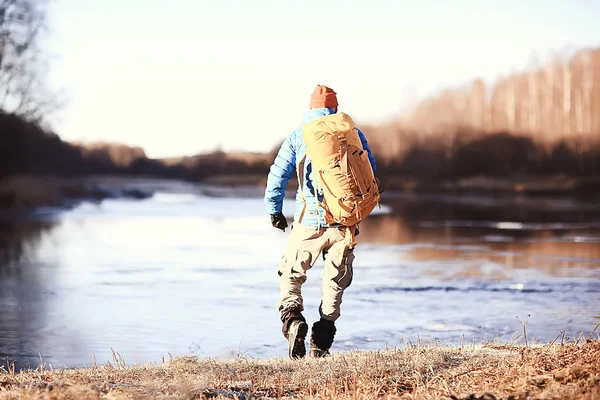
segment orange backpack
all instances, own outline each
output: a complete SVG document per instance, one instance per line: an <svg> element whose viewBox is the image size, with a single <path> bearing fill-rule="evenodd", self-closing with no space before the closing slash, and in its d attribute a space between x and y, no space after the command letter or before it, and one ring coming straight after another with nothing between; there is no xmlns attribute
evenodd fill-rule
<svg viewBox="0 0 600 400"><path fill-rule="evenodd" d="M329 224L338 224L349 227L355 225L368 216L379 203L380 199L379 184L369 161L368 153L363 147L354 123L350 116L341 112L319 118L303 126L302 132L312 164L312 170L315 177L315 188L322 188L324 195L323 202L318 206L323 209L325 222ZM299 172L299 186L303 189L303 171ZM303 196L304 208L300 217L300 223L306 210L306 203ZM304 171L305 158L300 163L298 170Z"/></svg>

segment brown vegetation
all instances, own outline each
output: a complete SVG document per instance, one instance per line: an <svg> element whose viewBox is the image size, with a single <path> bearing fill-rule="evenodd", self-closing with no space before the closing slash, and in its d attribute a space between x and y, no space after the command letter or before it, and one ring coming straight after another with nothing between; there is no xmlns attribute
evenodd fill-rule
<svg viewBox="0 0 600 400"><path fill-rule="evenodd" d="M5 114L0 111L0 178L16 175L38 175L77 176L93 174L123 174L165 177L184 177L181 168L167 166L157 160L148 159L140 148L111 144L74 145L63 141L55 134L44 129L37 123L29 122L14 114Z"/></svg>
<svg viewBox="0 0 600 400"><path fill-rule="evenodd" d="M60 206L62 199L59 188L53 183L45 179L37 179L29 177L12 177L0 180L0 210L5 209L17 210L43 206Z"/></svg>
<svg viewBox="0 0 600 400"><path fill-rule="evenodd" d="M445 91L420 103L413 111L394 122L365 129L374 150L378 154L384 175L401 175L424 179L447 179L477 176L551 175L561 173L578 176L598 175L600 171L600 78L600 49L583 50L565 60L503 78L488 89L480 79L462 88Z"/></svg>
<svg viewBox="0 0 600 400"><path fill-rule="evenodd" d="M185 357L149 366L126 366L125 360L115 353L115 363L83 369L66 369L54 370L41 367L34 371L0 373L0 399L141 399L145 398L178 399L236 398L241 399L297 398L312 399L370 399L375 398L398 399L591 399L600 397L600 341L563 344L559 341L553 344L530 346L488 345L479 348L468 345L455 348L421 345L407 345L406 349L377 352L358 352L333 354L329 359L283 360L251 360L244 358L226 361Z"/></svg>
<svg viewBox="0 0 600 400"><path fill-rule="evenodd" d="M132 147L117 143L111 143L97 142L91 143L71 142L71 144L81 149L81 152L84 158L89 158L104 159L106 163L111 163L120 168L129 168L137 162L141 160L147 159L145 152L141 147Z"/></svg>
<svg viewBox="0 0 600 400"><path fill-rule="evenodd" d="M536 140L547 142L559 139L566 139L574 135L597 136L600 131L600 80L600 48L580 51L567 59L555 61L551 64L512 75L499 80L493 87L487 88L481 80L476 80L466 87L453 90L447 90L436 96L421 103L403 122L410 128L417 129L424 135L442 130L454 130L458 128L467 128L479 132L494 132L523 133L531 136Z"/></svg>
<svg viewBox="0 0 600 400"><path fill-rule="evenodd" d="M127 181L112 183L107 179L100 177L95 179L87 178L74 178L64 179L53 177L17 176L0 179L0 210L11 210L12 212L25 211L40 207L68 207L84 200L94 202L100 201L110 198L123 198L144 199L152 196L155 190L151 184L142 189Z"/></svg>
<svg viewBox="0 0 600 400"><path fill-rule="evenodd" d="M255 184L262 179L266 178L270 164L273 162L276 153L255 153L247 152L227 153L220 150L194 156L186 157L173 158L162 160L165 165L183 168L186 172L188 178L197 181L203 181L210 180L220 182L224 179L214 179L218 177L226 176L225 181L239 183L250 182ZM252 177L249 182L248 177Z"/></svg>

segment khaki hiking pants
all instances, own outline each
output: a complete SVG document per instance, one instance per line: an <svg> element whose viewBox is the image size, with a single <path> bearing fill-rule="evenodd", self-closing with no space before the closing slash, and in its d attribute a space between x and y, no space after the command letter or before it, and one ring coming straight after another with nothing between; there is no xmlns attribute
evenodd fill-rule
<svg viewBox="0 0 600 400"><path fill-rule="evenodd" d="M314 265L321 252L324 258L324 270L322 287L323 293L319 311L322 318L332 321L339 319L343 292L352 283L353 271L352 265L354 258L353 249L346 239L347 227L340 227L318 228L304 225L294 222L291 227L291 232L285 253L281 260L279 268L280 282L280 298L277 309L281 312L294 307L299 311L303 311L303 301L300 288L307 278L306 272Z"/></svg>

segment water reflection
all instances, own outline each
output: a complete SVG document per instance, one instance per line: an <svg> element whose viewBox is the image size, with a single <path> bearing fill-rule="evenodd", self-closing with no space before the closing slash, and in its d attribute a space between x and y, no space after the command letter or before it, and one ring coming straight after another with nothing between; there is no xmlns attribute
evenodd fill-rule
<svg viewBox="0 0 600 400"><path fill-rule="evenodd" d="M0 219L0 278L8 277L14 273L19 274L18 266L23 264L23 262L31 253L31 251L45 234L51 229L54 224L49 221L43 221L32 219Z"/></svg>
<svg viewBox="0 0 600 400"><path fill-rule="evenodd" d="M545 209L533 201L519 207L514 204L504 204L510 200L490 202L485 199L473 199L469 202L452 199L441 202L439 197L426 198L406 196L397 198L389 203L394 210L394 214L372 217L361 225L361 241L377 244L405 245L404 256L408 261L447 260L485 260L500 264L507 269L518 268L535 268L546 273L556 275L569 275L569 268L597 269L600 264L600 206L563 200L545 201L554 206ZM484 277L480 268L471 266L455 275ZM502 279L507 275L498 270L496 276L486 276L491 279Z"/></svg>
<svg viewBox="0 0 600 400"><path fill-rule="evenodd" d="M8 367L6 363L16 359L25 360L32 360L32 340L39 335L46 316L46 300L49 293L47 288L52 279L47 273L36 258L37 247L44 237L48 235L53 226L52 222L27 219L10 221L0 219L0 366Z"/></svg>

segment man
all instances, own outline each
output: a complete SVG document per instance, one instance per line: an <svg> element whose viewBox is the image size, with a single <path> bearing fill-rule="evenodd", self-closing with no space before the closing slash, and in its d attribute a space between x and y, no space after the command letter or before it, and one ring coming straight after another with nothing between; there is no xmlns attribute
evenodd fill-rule
<svg viewBox="0 0 600 400"><path fill-rule="evenodd" d="M340 316L340 307L344 290L351 284L353 272L352 265L354 257L354 241L346 238L350 231L345 227L338 225L327 225L317 206L323 202L323 192L313 181L312 166L300 127L291 133L282 145L269 172L265 194L265 201L273 226L284 231L288 225L285 217L282 212L283 201L288 182L295 170L302 174L296 196L296 211L287 248L279 264L280 288L281 292L278 307L283 325L282 332L289 342L289 358L301 358L306 355L305 340L308 330L308 326L302 313L304 309L300 286L306 281L306 273L314 264L322 252L324 258L323 293L319 310L321 319L312 326L310 342L310 355L314 357L323 357L328 355L336 332L335 322ZM338 103L336 93L326 86L317 85L311 97L310 108L303 119L305 124L338 112ZM364 135L357 129L363 149L368 152L368 158L374 173L376 164Z"/></svg>

